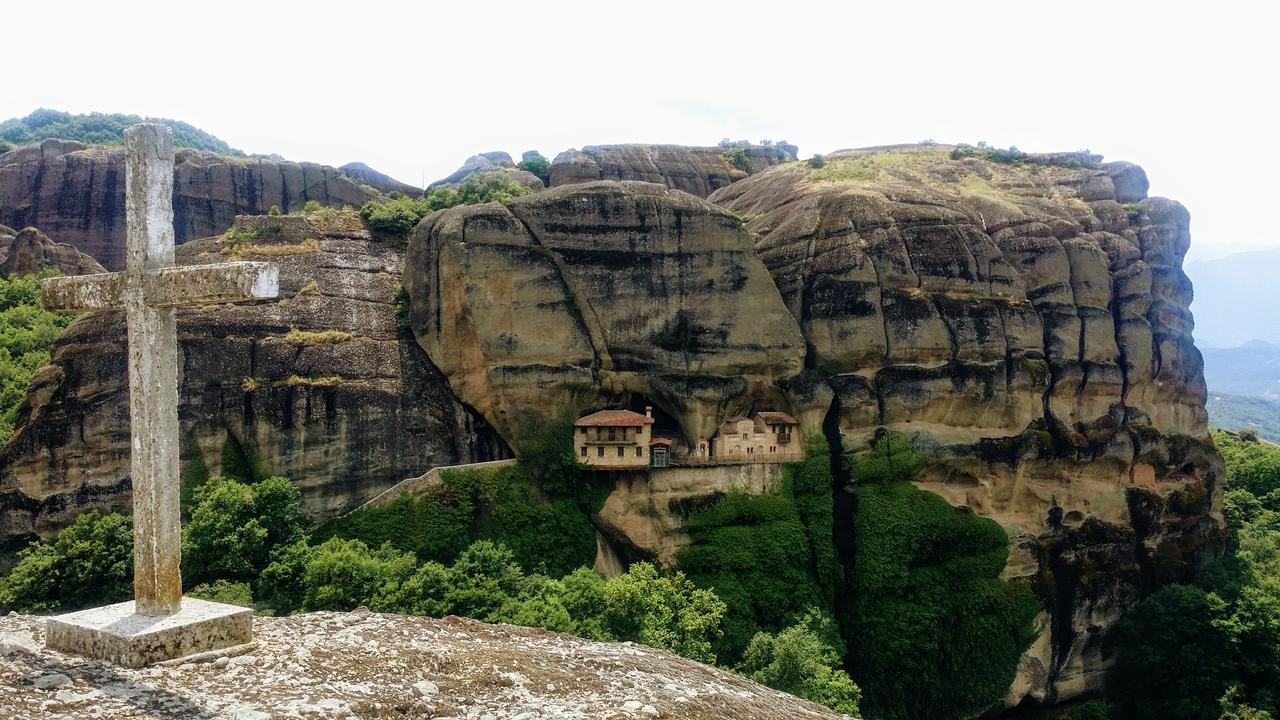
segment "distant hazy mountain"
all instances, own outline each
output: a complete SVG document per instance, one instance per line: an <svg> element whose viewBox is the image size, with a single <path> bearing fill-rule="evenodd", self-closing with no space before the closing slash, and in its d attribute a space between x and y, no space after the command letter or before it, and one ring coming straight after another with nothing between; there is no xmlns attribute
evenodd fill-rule
<svg viewBox="0 0 1280 720"><path fill-rule="evenodd" d="M1206 405L1211 426L1226 429L1234 430L1250 428L1255 429L1260 437L1273 442L1280 442L1280 401L1221 393L1215 393L1211 391Z"/></svg>
<svg viewBox="0 0 1280 720"><path fill-rule="evenodd" d="M1211 393L1224 393L1252 397L1269 398L1280 402L1280 346L1259 340L1255 340L1238 347L1222 348L1202 347L1206 383Z"/></svg>
<svg viewBox="0 0 1280 720"><path fill-rule="evenodd" d="M1235 254L1213 260L1187 263L1184 269L1193 282L1195 298L1191 308L1195 318L1194 338L1199 348L1234 348L1255 339L1280 344L1280 249ZM1210 382L1209 388L1226 391Z"/></svg>

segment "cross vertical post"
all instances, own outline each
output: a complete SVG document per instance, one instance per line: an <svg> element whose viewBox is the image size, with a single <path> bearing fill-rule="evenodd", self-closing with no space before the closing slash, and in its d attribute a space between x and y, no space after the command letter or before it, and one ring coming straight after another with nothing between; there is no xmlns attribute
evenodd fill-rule
<svg viewBox="0 0 1280 720"><path fill-rule="evenodd" d="M123 272L52 278L41 281L41 302L47 310L97 312L124 309L127 323L134 534L134 600L48 618L45 639L48 647L95 657L132 667L250 642L252 635L252 611L242 607L182 597L178 391L177 307L258 301L278 297L280 268L267 262L230 262L176 267L172 203L175 152L171 128L144 123L125 130L126 196L126 266Z"/></svg>
<svg viewBox="0 0 1280 720"><path fill-rule="evenodd" d="M182 604L179 471L176 317L174 307L153 307L146 302L145 281L148 271L156 271L175 264L172 202L174 151L171 130L161 125L143 124L126 128L126 262L124 294L128 334L134 539L134 590L137 613L145 615L169 615L177 612Z"/></svg>

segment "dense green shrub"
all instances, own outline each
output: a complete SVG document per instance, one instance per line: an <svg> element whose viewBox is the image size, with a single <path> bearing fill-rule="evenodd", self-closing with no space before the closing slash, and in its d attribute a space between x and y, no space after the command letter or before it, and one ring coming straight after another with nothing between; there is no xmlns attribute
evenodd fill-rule
<svg viewBox="0 0 1280 720"><path fill-rule="evenodd" d="M843 578L833 542L833 488L832 459L827 439L822 434L810 434L805 441L805 461L786 464L783 469L787 494L791 497L804 527L809 555L809 574L816 582L822 593L822 607L834 608L836 591Z"/></svg>
<svg viewBox="0 0 1280 720"><path fill-rule="evenodd" d="M825 613L811 609L800 621L775 635L762 632L753 637L745 652L739 671L763 684L821 704L841 712L857 716L861 692L842 667L845 649L835 622Z"/></svg>
<svg viewBox="0 0 1280 720"><path fill-rule="evenodd" d="M254 607L251 586L247 583L238 583L220 579L212 583L207 583L198 585L185 592L186 596L217 602L248 607Z"/></svg>
<svg viewBox="0 0 1280 720"><path fill-rule="evenodd" d="M361 509L323 525L316 533L317 539L340 537L359 539L374 548L388 542L399 549L415 553L419 559L449 563L474 540L489 539L502 542L512 550L519 565L552 576L563 575L593 560L596 549L595 531L588 517L604 499L603 488L592 488L590 474L582 472L572 452L571 425L551 420L538 432L524 438L525 449L518 464L500 467L449 470L441 473L442 485L437 492L418 498L404 497L387 506Z"/></svg>
<svg viewBox="0 0 1280 720"><path fill-rule="evenodd" d="M118 514L102 514L94 509L80 515L52 541L38 541L19 552L17 564L7 576L0 579L0 610L14 609L23 612L64 611L125 600L130 597L132 588L132 522L129 516Z"/></svg>
<svg viewBox="0 0 1280 720"><path fill-rule="evenodd" d="M1032 621L1042 606L1028 586L999 579L1008 557L1008 537L998 524L965 508L953 508L943 497L917 489L904 479L913 476L924 460L906 438L890 434L880 438L873 451L850 458L857 484L857 507L853 520L856 547L848 581L849 604L844 625L850 646L852 674L863 692L863 705L870 716L896 719L969 717L1002 698L1014 676L1018 659L1034 638Z"/></svg>
<svg viewBox="0 0 1280 720"><path fill-rule="evenodd" d="M395 236L407 236L422 218L434 211L460 205L505 201L531 193L530 189L512 179L509 174L501 171L488 171L468 176L456 186L441 186L432 190L424 197L401 197L393 199L369 201L360 210L361 216L373 230Z"/></svg>
<svg viewBox="0 0 1280 720"><path fill-rule="evenodd" d="M544 184L550 186L550 161L539 153L518 163L517 168L524 170L533 174L543 181Z"/></svg>
<svg viewBox="0 0 1280 720"><path fill-rule="evenodd" d="M1115 716L1121 720L1214 720L1220 711L1219 702L1231 680L1233 661L1230 645L1225 635L1213 626L1215 600L1201 588L1173 584L1161 589L1126 615L1116 626L1112 641L1117 648L1114 664L1108 676L1108 694Z"/></svg>
<svg viewBox="0 0 1280 720"><path fill-rule="evenodd" d="M1015 164L1025 162L1029 156L1015 147L1001 148L989 145L985 142L979 142L976 146L962 143L956 146L950 154L951 159L955 160L973 157L981 158L995 162L1007 164Z"/></svg>
<svg viewBox="0 0 1280 720"><path fill-rule="evenodd" d="M1129 611L1118 625L1110 643L1116 660L1108 679L1108 697L1119 720L1162 717L1211 720L1221 718L1260 720L1276 715L1280 698L1280 448L1240 434L1217 432L1213 436L1228 466L1224 510L1228 528L1227 555L1201 578L1202 586L1168 585Z"/></svg>
<svg viewBox="0 0 1280 720"><path fill-rule="evenodd" d="M287 478L273 477L251 485L223 477L213 477L194 491L195 506L183 528L183 575L186 584L193 585L221 580L250 583L255 581L269 562L274 549L300 540L308 523L300 507L301 493Z"/></svg>
<svg viewBox="0 0 1280 720"><path fill-rule="evenodd" d="M806 530L794 500L785 494L756 496L735 492L724 497L711 507L692 514L684 525L693 543L678 554L678 564L696 585L714 590L727 606L723 640L716 648L719 657L726 662L737 661L756 632L780 630L810 607L824 607L824 591L810 572L811 556Z"/></svg>
<svg viewBox="0 0 1280 720"><path fill-rule="evenodd" d="M89 144L110 144L123 142L123 130L132 125L143 122L157 123L169 126L174 132L174 144L180 147L188 147L226 154L243 155L241 151L233 149L225 142L185 122L162 118L144 118L135 115L98 113L76 114L41 108L23 118L12 118L0 123L0 138L13 144L29 144L52 138L80 141Z"/></svg>
<svg viewBox="0 0 1280 720"><path fill-rule="evenodd" d="M59 334L72 320L73 316L45 311L39 303L39 280L57 274L55 271L0 279L0 444L13 433L18 408L26 396L30 382L36 371L50 361L52 348Z"/></svg>
<svg viewBox="0 0 1280 720"><path fill-rule="evenodd" d="M815 153L811 158L806 161L806 163L810 168L819 169L825 166L826 162L824 156Z"/></svg>
<svg viewBox="0 0 1280 720"><path fill-rule="evenodd" d="M724 148L722 155L728 163L744 172L750 173L752 169L749 159L744 149L738 146Z"/></svg>

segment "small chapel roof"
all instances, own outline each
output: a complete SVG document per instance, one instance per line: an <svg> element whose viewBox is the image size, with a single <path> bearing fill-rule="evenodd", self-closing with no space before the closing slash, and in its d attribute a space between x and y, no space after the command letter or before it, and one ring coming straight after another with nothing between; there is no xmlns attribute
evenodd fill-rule
<svg viewBox="0 0 1280 720"><path fill-rule="evenodd" d="M796 420L787 413L775 411L762 411L757 413L756 417L760 418L765 423L771 425L794 425L798 424Z"/></svg>
<svg viewBox="0 0 1280 720"><path fill-rule="evenodd" d="M602 410L578 419L575 423L575 427L638 427L654 423L653 418L630 410Z"/></svg>

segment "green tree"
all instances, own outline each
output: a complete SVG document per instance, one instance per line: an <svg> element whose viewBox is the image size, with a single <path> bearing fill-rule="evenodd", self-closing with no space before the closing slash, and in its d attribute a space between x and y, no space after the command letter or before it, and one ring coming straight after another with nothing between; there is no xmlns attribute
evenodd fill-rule
<svg viewBox="0 0 1280 720"><path fill-rule="evenodd" d="M745 653L739 671L759 682L851 715L858 715L861 692L844 670L842 665L845 649L834 620L817 609L811 609L795 624L774 635L762 632L753 637Z"/></svg>
<svg viewBox="0 0 1280 720"><path fill-rule="evenodd" d="M1116 718L1120 720L1212 720L1219 715L1220 702L1233 675L1233 657L1229 640L1212 622L1219 609L1210 594L1201 589L1183 585L1171 585L1160 589L1116 624L1112 640L1116 649L1114 664L1107 678L1108 694Z"/></svg>
<svg viewBox="0 0 1280 720"><path fill-rule="evenodd" d="M19 406L26 397L31 380L36 372L50 361L52 348L61 332L72 320L74 316L45 311L39 303L39 280L57 275L54 270L41 273L0 279L0 442L8 439L14 431Z"/></svg>
<svg viewBox="0 0 1280 720"><path fill-rule="evenodd" d="M415 572L415 562L412 554L402 552L388 545L372 550L359 540L344 540L333 538L311 549L301 572L302 598L302 609L309 611L324 610L341 610L348 611L360 606L373 606L379 603L382 597L396 592L399 585Z"/></svg>
<svg viewBox="0 0 1280 720"><path fill-rule="evenodd" d="M917 489L904 479L913 477L925 460L904 437L889 434L881 437L872 451L851 459L857 486L857 507L853 520L855 536L853 564L848 582L849 605L845 624L851 649L852 674L863 692L863 704L869 715L891 719L966 717L982 711L1001 698L1013 678L1020 655L1034 639L1032 620L1043 607L1028 586L1000 579L1008 557L1008 537L998 524L965 508L953 508L943 497Z"/></svg>
<svg viewBox="0 0 1280 720"><path fill-rule="evenodd" d="M724 148L722 155L729 164L738 169L749 174L752 169L749 159L743 147L737 146Z"/></svg>
<svg viewBox="0 0 1280 720"><path fill-rule="evenodd" d="M200 584L186 592L186 596L217 602L248 607L255 607L249 583L237 583L226 580L218 580L212 583Z"/></svg>
<svg viewBox="0 0 1280 720"><path fill-rule="evenodd" d="M190 147L224 154L243 155L241 151L233 149L225 142L185 122L162 118L145 118L135 115L98 113L76 114L41 108L22 118L12 118L0 123L0 139L16 144L36 143L49 138L72 140L93 144L117 144L123 142L123 131L131 125L143 122L152 122L166 125L173 129L175 146Z"/></svg>
<svg viewBox="0 0 1280 720"><path fill-rule="evenodd" d="M699 589L680 572L664 576L650 563L641 562L634 565L624 574L607 582L604 591L605 606L604 614L605 624L616 638L636 642L672 652L702 662L713 663L716 658L711 646L720 638L725 605L712 591Z"/></svg>
<svg viewBox="0 0 1280 720"><path fill-rule="evenodd" d="M194 491L196 505L183 529L183 562L184 578L190 585L222 580L253 583L270 561L272 552L276 547L293 543L301 537L307 521L301 509L299 491L288 479L273 476L251 486L223 477L213 477Z"/></svg>
<svg viewBox="0 0 1280 720"><path fill-rule="evenodd" d="M129 516L118 514L102 514L94 509L80 515L53 540L36 542L21 551L16 565L7 577L0 578L0 608L28 612L65 611L129 599L132 588L132 522Z"/></svg>
<svg viewBox="0 0 1280 720"><path fill-rule="evenodd" d="M517 168L524 170L533 174L541 179L545 185L550 185L550 179L549 175L550 167L550 161L539 153L523 160L517 164Z"/></svg>

